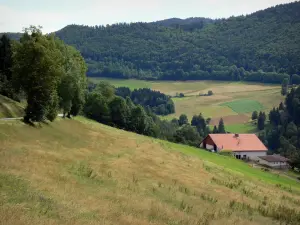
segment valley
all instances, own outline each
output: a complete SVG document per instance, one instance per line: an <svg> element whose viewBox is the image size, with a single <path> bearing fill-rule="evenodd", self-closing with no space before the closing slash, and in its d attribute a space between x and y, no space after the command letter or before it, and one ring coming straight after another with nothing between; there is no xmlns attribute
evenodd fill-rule
<svg viewBox="0 0 300 225"><path fill-rule="evenodd" d="M192 116L202 113L205 118L212 118L210 125L214 126L218 124L220 118L222 117L224 120L226 128L229 132L244 133L252 132L257 128L250 121L252 112L256 110L259 111L270 111L273 107L277 107L284 99L280 92L281 88L279 85L271 85L251 83L239 82L209 81L184 81L186 82L163 81L125 80L102 78L89 78L93 82L106 81L115 86L120 87L124 86L132 89L145 88L156 90L171 96L176 96L176 93L183 93L185 97L181 98L175 97L172 98L175 104L175 114L171 114L162 118L170 120L175 117L177 118L182 114L186 114L191 121ZM204 94L208 92L208 90L214 91L212 96L199 96L199 94Z"/></svg>

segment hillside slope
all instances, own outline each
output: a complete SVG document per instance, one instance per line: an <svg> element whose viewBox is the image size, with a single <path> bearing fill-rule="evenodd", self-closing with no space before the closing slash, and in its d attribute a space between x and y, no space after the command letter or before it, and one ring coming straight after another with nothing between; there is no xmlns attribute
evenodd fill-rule
<svg viewBox="0 0 300 225"><path fill-rule="evenodd" d="M206 26L202 29L196 29L192 32L169 27L168 20L161 22L162 26L157 23L147 23L117 24L105 27L101 26L92 27L73 25L67 26L55 34L67 43L72 45L79 49L89 65L89 76L104 76L118 78L161 79L177 80L196 79L241 80L275 83L281 83L286 74L292 75L300 72L300 45L300 1L288 4L281 5L257 12L247 16L232 17L228 19L220 20Z"/></svg>
<svg viewBox="0 0 300 225"><path fill-rule="evenodd" d="M19 117L23 116L24 110L23 105L19 103L8 98L4 96L0 95L0 119L2 118Z"/></svg>
<svg viewBox="0 0 300 225"><path fill-rule="evenodd" d="M300 218L300 186L298 182L287 178L260 171L234 159L209 153L198 149L166 142L111 128L82 118L74 120L59 120L41 128L27 126L15 121L8 123L0 122L0 224L123 224L189 224L265 224L297 224Z"/></svg>

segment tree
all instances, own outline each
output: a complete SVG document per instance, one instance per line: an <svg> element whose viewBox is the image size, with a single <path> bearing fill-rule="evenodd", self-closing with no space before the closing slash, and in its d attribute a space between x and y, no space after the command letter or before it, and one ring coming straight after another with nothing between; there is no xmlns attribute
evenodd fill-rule
<svg viewBox="0 0 300 225"><path fill-rule="evenodd" d="M53 36L47 36L43 35L39 28L33 27L26 29L21 41L13 46L13 65L12 69L13 73L13 77L16 87L24 91L27 97L27 106L25 110L24 122L35 121L42 121L46 119L52 120L56 117L58 110L58 96L57 91L63 72L63 58L61 52L58 47Z"/></svg>
<svg viewBox="0 0 300 225"><path fill-rule="evenodd" d="M188 119L186 115L185 114L181 114L179 118L179 122L178 120L179 126L185 125L183 124L188 124Z"/></svg>
<svg viewBox="0 0 300 225"><path fill-rule="evenodd" d="M65 44L60 41L56 40L57 43L65 59L64 64L64 72L62 76L61 81L58 88L58 94L60 98L60 106L63 110L63 114L69 117L72 115L75 116L79 113L82 108L84 104L85 98L85 91L87 84L86 77L86 73L87 69L84 60L78 51L74 48L70 46L66 46Z"/></svg>
<svg viewBox="0 0 300 225"><path fill-rule="evenodd" d="M118 127L122 128L127 127L130 113L129 114L129 109L127 105L125 100L121 97L116 96L109 104L109 105L111 116L111 122L115 124Z"/></svg>
<svg viewBox="0 0 300 225"><path fill-rule="evenodd" d="M184 96L183 92L182 94L181 92L179 95L180 98L183 98Z"/></svg>
<svg viewBox="0 0 300 225"><path fill-rule="evenodd" d="M0 39L0 94L17 100L17 98L12 86L12 70L11 72L12 66L12 48L10 39L5 35L3 35Z"/></svg>
<svg viewBox="0 0 300 225"><path fill-rule="evenodd" d="M257 126L259 130L263 130L265 126L265 122L266 118L264 114L265 113L260 112L258 117L258 121Z"/></svg>
<svg viewBox="0 0 300 225"><path fill-rule="evenodd" d="M255 110L252 114L252 120L254 120L258 119L258 112L256 111Z"/></svg>
<svg viewBox="0 0 300 225"><path fill-rule="evenodd" d="M218 133L218 129L216 125L215 125L213 129L213 134L217 134Z"/></svg>
<svg viewBox="0 0 300 225"><path fill-rule="evenodd" d="M188 124L186 124L184 125L176 131L175 135L175 140L176 142L191 145L197 147L198 147L201 141L201 138L199 134L195 128Z"/></svg>
<svg viewBox="0 0 300 225"><path fill-rule="evenodd" d="M109 124L111 120L110 117L110 111L108 105L107 99L98 92L94 92L96 91L89 93L88 92L84 108L84 113L88 118L93 119L97 121L105 124Z"/></svg>
<svg viewBox="0 0 300 225"><path fill-rule="evenodd" d="M286 78L285 78L282 83L281 92L281 93L284 97L288 92L288 88L289 80Z"/></svg>
<svg viewBox="0 0 300 225"><path fill-rule="evenodd" d="M283 103L281 102L279 106L279 110L284 110L284 108L285 108Z"/></svg>
<svg viewBox="0 0 300 225"><path fill-rule="evenodd" d="M212 96L213 95L213 91L209 90L208 92L208 96Z"/></svg>
<svg viewBox="0 0 300 225"><path fill-rule="evenodd" d="M222 118L221 118L219 122L218 129L218 133L222 133L220 134L226 133L225 128L224 122Z"/></svg>

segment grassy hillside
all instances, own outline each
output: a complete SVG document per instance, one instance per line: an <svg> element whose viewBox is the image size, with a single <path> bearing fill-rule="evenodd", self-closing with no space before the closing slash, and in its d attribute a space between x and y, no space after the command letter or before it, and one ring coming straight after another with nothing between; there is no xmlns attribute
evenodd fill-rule
<svg viewBox="0 0 300 225"><path fill-rule="evenodd" d="M284 224L298 224L300 217L300 183L284 176L261 171L234 159L217 155L194 148L158 140L112 128L81 118L75 120L62 120L40 127L30 127L16 121L10 122L0 122L0 224L112 224L217 224Z"/></svg>
<svg viewBox="0 0 300 225"><path fill-rule="evenodd" d="M23 116L24 108L23 110L23 105L8 98L4 96L0 95L0 118L20 117Z"/></svg>

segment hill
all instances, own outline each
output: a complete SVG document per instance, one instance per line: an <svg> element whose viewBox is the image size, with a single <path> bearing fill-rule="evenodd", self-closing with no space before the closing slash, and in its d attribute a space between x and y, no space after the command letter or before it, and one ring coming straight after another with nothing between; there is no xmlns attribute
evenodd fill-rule
<svg viewBox="0 0 300 225"><path fill-rule="evenodd" d="M24 110L23 105L4 96L0 95L0 119L3 118L18 117L22 117L24 113Z"/></svg>
<svg viewBox="0 0 300 225"><path fill-rule="evenodd" d="M284 78L294 75L293 82L298 83L300 73L300 63L299 59L300 49L299 45L300 39L300 2L280 5L245 16L233 17L216 21L205 26L201 29L196 29L191 32L178 28L172 28L172 23L182 23L178 18L156 23L146 23L116 24L108 26L97 26L93 27L74 25L70 25L55 33L56 35L67 43L76 47L83 55L89 67L88 75L93 76L102 76L118 78L158 79L175 80L201 79L222 80L238 80L255 81L269 83L281 83Z"/></svg>
<svg viewBox="0 0 300 225"><path fill-rule="evenodd" d="M167 19L154 22L152 23L155 24L173 28L178 28L182 29L186 31L193 31L197 29L201 29L207 25L212 23L216 21L215 20L207 18L197 17L186 18L188 19L173 18Z"/></svg>
<svg viewBox="0 0 300 225"><path fill-rule="evenodd" d="M0 220L2 224L107 224L229 224L298 224L300 216L300 186L298 182L282 175L277 175L252 168L246 164L232 158L217 155L194 148L149 138L102 125L82 118L74 120L59 120L41 128L23 125L19 122L0 122L0 202Z"/></svg>

